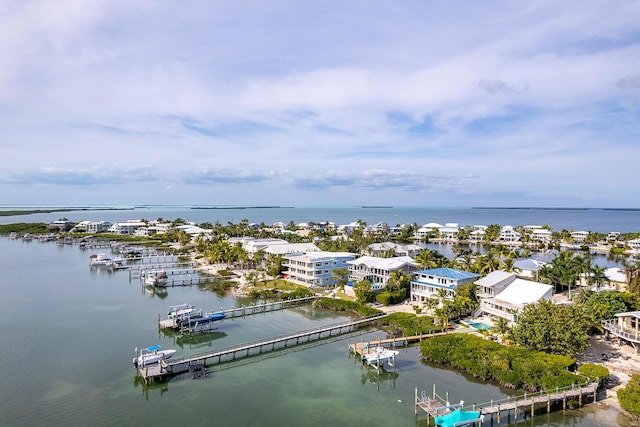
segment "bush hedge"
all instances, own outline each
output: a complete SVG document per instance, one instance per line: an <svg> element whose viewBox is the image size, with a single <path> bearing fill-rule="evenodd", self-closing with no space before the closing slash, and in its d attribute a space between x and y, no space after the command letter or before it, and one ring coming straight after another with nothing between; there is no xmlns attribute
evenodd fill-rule
<svg viewBox="0 0 640 427"><path fill-rule="evenodd" d="M340 311L349 312L364 316L367 316L380 313L380 310L352 301L344 300L336 298L321 298L315 302L316 307L328 309L334 311Z"/></svg>
<svg viewBox="0 0 640 427"><path fill-rule="evenodd" d="M444 364L463 371L482 380L494 380L504 387L515 388L522 388L534 391L549 390L574 384L586 382L584 378L568 371L575 363L575 359L569 356L551 354L529 350L519 346L504 346L495 342L485 340L477 336L468 334L452 334L430 338L421 343L421 354L424 360Z"/></svg>
<svg viewBox="0 0 640 427"><path fill-rule="evenodd" d="M617 395L619 401L622 408L636 416L640 416L640 375L634 374L625 387L618 390Z"/></svg>

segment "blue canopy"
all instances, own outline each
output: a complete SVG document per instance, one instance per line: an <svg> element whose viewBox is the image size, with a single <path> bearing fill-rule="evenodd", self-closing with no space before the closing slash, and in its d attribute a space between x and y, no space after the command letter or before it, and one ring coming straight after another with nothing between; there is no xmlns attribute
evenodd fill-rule
<svg viewBox="0 0 640 427"><path fill-rule="evenodd" d="M156 351L161 349L161 346L159 345L153 345L155 346L151 346L147 347L147 350L151 352L152 351Z"/></svg>
<svg viewBox="0 0 640 427"><path fill-rule="evenodd" d="M435 418L435 425L443 427L453 427L467 425L473 422L480 420L480 411L468 411L456 410L456 411Z"/></svg>

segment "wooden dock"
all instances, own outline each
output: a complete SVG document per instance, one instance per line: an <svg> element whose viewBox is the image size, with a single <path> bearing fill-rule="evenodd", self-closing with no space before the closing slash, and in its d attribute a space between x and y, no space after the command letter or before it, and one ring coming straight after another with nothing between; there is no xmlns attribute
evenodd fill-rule
<svg viewBox="0 0 640 427"><path fill-rule="evenodd" d="M444 398L436 394L434 384L433 393L430 397L423 390L419 395L416 387L414 411L417 416L419 408L427 412L427 420L443 415L457 409L468 411L479 411L481 415L490 416L492 425L495 415L498 426L501 422L501 418L507 417L508 422L517 420L519 414L535 416L536 409L544 408L546 413L550 412L554 406L562 405L562 410L566 409L568 401L574 400L581 406L588 401L595 402L597 398L598 383L588 381L581 385L573 385L550 392L544 391L533 393L525 393L519 396L510 397L500 400L466 405L462 401L458 404L450 404L448 395Z"/></svg>
<svg viewBox="0 0 640 427"><path fill-rule="evenodd" d="M357 327L374 321L386 317L389 313L381 313L357 320L331 325L287 335L271 338L198 354L183 358L165 360L158 364L137 368L138 373L146 383L156 378L164 378L189 371L190 366L195 364L208 365L218 364L282 349L317 340L323 339L353 331Z"/></svg>
<svg viewBox="0 0 640 427"><path fill-rule="evenodd" d="M425 339L437 336L449 334L447 331L425 334L410 336L397 337L388 339L381 339L365 341L361 341L357 343L349 343L349 351L361 356L369 352L370 348L381 347L390 347L405 346L411 343L420 342Z"/></svg>

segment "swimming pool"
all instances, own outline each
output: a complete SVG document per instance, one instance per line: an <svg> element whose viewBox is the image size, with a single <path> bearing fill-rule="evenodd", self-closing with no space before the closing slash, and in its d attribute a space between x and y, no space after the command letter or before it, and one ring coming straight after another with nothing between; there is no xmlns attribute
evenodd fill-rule
<svg viewBox="0 0 640 427"><path fill-rule="evenodd" d="M471 327L472 327L477 330L488 330L492 328L493 327L489 325L481 322L477 322L465 321L464 323Z"/></svg>

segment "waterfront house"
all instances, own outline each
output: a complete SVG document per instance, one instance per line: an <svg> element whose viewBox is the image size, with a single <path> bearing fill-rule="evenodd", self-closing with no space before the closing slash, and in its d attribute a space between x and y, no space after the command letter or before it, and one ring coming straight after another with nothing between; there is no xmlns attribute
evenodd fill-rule
<svg viewBox="0 0 640 427"><path fill-rule="evenodd" d="M281 255L297 253L319 252L320 250L314 243L290 243L283 239L271 238L252 238L238 237L228 239L228 242L233 245L237 243L240 243L242 247L247 253L249 258L253 258L255 254L261 251L266 255L270 254L275 255Z"/></svg>
<svg viewBox="0 0 640 427"><path fill-rule="evenodd" d="M608 281L608 286L618 291L626 290L628 285L627 281L627 277L623 270L619 268L616 267L606 268L604 273Z"/></svg>
<svg viewBox="0 0 640 427"><path fill-rule="evenodd" d="M519 276L525 278L531 278L538 279L538 271L548 263L533 259L522 259L514 262L514 269Z"/></svg>
<svg viewBox="0 0 640 427"><path fill-rule="evenodd" d="M522 237L520 233L516 232L512 226L508 225L502 227L499 236L499 240L503 242L515 242L519 241Z"/></svg>
<svg viewBox="0 0 640 427"><path fill-rule="evenodd" d="M501 292L518 277L515 273L508 272L501 270L495 270L475 282L477 289L477 297L481 299L492 298Z"/></svg>
<svg viewBox="0 0 640 427"><path fill-rule="evenodd" d="M474 225L474 230L470 232L469 237L469 241L472 243L479 243L483 241L484 241L486 232L487 226L476 225L475 227Z"/></svg>
<svg viewBox="0 0 640 427"><path fill-rule="evenodd" d="M517 320L518 316L524 307L529 304L534 304L542 300L552 300L553 286L518 278L514 278L502 291L498 293L492 298L487 298L481 299L479 308L476 312L477 315L487 314L493 318L505 318L510 324L514 324Z"/></svg>
<svg viewBox="0 0 640 427"><path fill-rule="evenodd" d="M427 270L418 270L414 272L411 284L411 293L410 297L412 302L424 302L432 298L438 298L442 289L446 292L447 297L454 297L456 287L475 281L480 275L473 273L450 268L436 268Z"/></svg>
<svg viewBox="0 0 640 427"><path fill-rule="evenodd" d="M443 226L443 225L436 223L430 223L422 225L414 234L414 237L419 240L423 240L424 239L431 234L435 232L439 232L440 228L444 227Z"/></svg>
<svg viewBox="0 0 640 427"><path fill-rule="evenodd" d="M629 240L626 242L627 244L632 250L636 251L640 251L640 238L636 238L636 239Z"/></svg>
<svg viewBox="0 0 640 427"><path fill-rule="evenodd" d="M422 252L423 248L414 244L403 245L392 242L382 242L380 243L374 243L368 246L365 250L365 254L375 257L384 257L391 253L395 256L408 256L413 258L421 252Z"/></svg>
<svg viewBox="0 0 640 427"><path fill-rule="evenodd" d="M549 244L552 240L552 231L544 228L536 228L532 230L531 231L531 240L546 244Z"/></svg>
<svg viewBox="0 0 640 427"><path fill-rule="evenodd" d="M136 220L129 220L126 222L118 222L111 225L108 231L115 234L129 235L133 235L138 228L147 226L147 223L142 221Z"/></svg>
<svg viewBox="0 0 640 427"><path fill-rule="evenodd" d="M620 313L616 314L614 319L610 320L606 320L602 322L604 328L607 332L607 336L616 336L620 342L624 342L632 345L637 355L640 344L640 311L630 312Z"/></svg>
<svg viewBox="0 0 640 427"><path fill-rule="evenodd" d="M574 231L570 233L574 243L584 243L589 235L591 233L588 231Z"/></svg>
<svg viewBox="0 0 640 427"><path fill-rule="evenodd" d="M109 230L112 225L112 223L107 221L89 221L86 225L86 232L91 234L95 234L109 231Z"/></svg>
<svg viewBox="0 0 640 427"><path fill-rule="evenodd" d="M392 273L396 271L402 271L410 275L418 268L418 264L410 257L406 256L387 258L383 258L368 256L363 256L347 262L349 265L349 280L353 282L359 282L366 280L370 282L372 291L380 291L384 289Z"/></svg>
<svg viewBox="0 0 640 427"><path fill-rule="evenodd" d="M457 241L457 235L459 231L459 223L447 223L439 229L440 234L440 238L449 241Z"/></svg>
<svg viewBox="0 0 640 427"><path fill-rule="evenodd" d="M283 256L284 277L289 281L309 287L320 287L333 286L337 285L337 278L333 275L334 270L340 268L347 269L350 267L348 263L356 258L357 254L346 252L336 252L315 251L306 253L292 253Z"/></svg>

